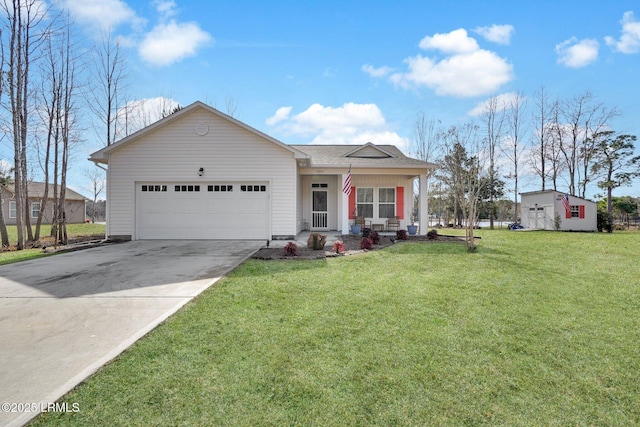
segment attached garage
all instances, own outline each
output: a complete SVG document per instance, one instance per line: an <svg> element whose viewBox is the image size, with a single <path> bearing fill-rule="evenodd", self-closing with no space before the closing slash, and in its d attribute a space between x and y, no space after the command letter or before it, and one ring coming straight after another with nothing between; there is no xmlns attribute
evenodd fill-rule
<svg viewBox="0 0 640 427"><path fill-rule="evenodd" d="M141 182L136 184L136 220L135 233L136 239L268 239L270 235L269 226L270 210L269 205L269 184L265 182L215 182L183 183Z"/></svg>

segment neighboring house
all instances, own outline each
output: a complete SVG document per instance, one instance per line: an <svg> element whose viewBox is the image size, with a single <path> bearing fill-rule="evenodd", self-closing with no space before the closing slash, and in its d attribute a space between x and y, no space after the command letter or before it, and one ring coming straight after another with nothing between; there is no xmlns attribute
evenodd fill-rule
<svg viewBox="0 0 640 427"><path fill-rule="evenodd" d="M555 230L556 214L559 220L559 231L597 231L597 210L596 203L582 198L551 190L521 193L521 223L525 228L551 230Z"/></svg>
<svg viewBox="0 0 640 427"><path fill-rule="evenodd" d="M89 160L108 166L107 181L107 238L125 239L291 239L304 229L323 231L336 230L347 234L356 208L368 217L371 224L385 225L387 217L399 216L403 228L408 224L413 204L414 179L419 178L420 222L427 225L426 173L436 165L407 157L393 146L361 145L287 145L201 102L196 102L125 138L92 154ZM350 197L342 190L350 167L352 190Z"/></svg>
<svg viewBox="0 0 640 427"><path fill-rule="evenodd" d="M73 190L67 188L65 195L65 213L68 224L75 223L84 223L86 219L86 198ZM0 193L2 200L1 206L6 225L16 225L16 211L15 190L13 185L0 185ZM45 184L40 182L30 182L27 189L29 198L28 203L28 207L32 224L35 224L39 213L44 195ZM43 224L51 224L53 216L53 200L54 186L50 184L48 191L48 196L43 217Z"/></svg>

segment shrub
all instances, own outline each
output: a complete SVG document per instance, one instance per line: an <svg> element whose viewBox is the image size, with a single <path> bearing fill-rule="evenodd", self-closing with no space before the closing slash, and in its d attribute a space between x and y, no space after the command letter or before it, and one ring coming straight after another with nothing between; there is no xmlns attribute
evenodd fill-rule
<svg viewBox="0 0 640 427"><path fill-rule="evenodd" d="M371 228L367 227L362 229L362 236L365 237L370 237L371 232L372 232Z"/></svg>
<svg viewBox="0 0 640 427"><path fill-rule="evenodd" d="M333 250L338 254L342 254L344 251L344 244L343 242L338 240L339 241L334 242L333 246Z"/></svg>
<svg viewBox="0 0 640 427"><path fill-rule="evenodd" d="M373 240L368 237L364 237L361 242L361 249L366 250L368 250L372 248L373 246Z"/></svg>
<svg viewBox="0 0 640 427"><path fill-rule="evenodd" d="M400 240L407 240L407 231L403 229L397 231L397 239Z"/></svg>
<svg viewBox="0 0 640 427"><path fill-rule="evenodd" d="M298 250L297 246L295 242L289 242L284 248L284 254L287 256L291 255L292 256L297 256L298 254Z"/></svg>
<svg viewBox="0 0 640 427"><path fill-rule="evenodd" d="M438 238L438 234L436 230L434 228L427 233L427 236L428 240L437 240Z"/></svg>
<svg viewBox="0 0 640 427"><path fill-rule="evenodd" d="M376 245L380 243L380 236L378 232L374 230L372 230L369 235L368 237L372 240L373 244L377 244Z"/></svg>

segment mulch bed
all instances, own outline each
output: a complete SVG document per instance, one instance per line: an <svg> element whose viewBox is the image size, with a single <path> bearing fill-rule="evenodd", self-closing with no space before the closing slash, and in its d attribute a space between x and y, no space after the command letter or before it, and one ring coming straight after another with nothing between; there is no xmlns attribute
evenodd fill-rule
<svg viewBox="0 0 640 427"><path fill-rule="evenodd" d="M344 254L336 254L332 249L333 244L327 244L323 250L314 250L302 245L298 245L297 256L286 255L283 248L262 248L255 253L252 257L254 259L267 260L290 259L300 260L319 259L338 256L360 254L368 251L361 249L360 244L361 246L362 236L343 235L342 239L344 246ZM427 235L407 236L407 242L428 242L432 243L445 242L464 243L464 236L451 236L438 234L436 239L430 239ZM373 246L371 250L376 250L404 241L396 239L396 236L380 236L380 243Z"/></svg>

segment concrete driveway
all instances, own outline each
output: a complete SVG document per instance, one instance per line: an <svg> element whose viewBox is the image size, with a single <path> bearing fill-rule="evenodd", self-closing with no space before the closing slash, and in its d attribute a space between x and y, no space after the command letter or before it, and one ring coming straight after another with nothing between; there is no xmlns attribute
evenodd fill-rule
<svg viewBox="0 0 640 427"><path fill-rule="evenodd" d="M260 248L264 242L250 241L135 241L89 249L0 267L0 405L0 425L22 425L128 347ZM73 402L67 402L70 410L83 408L72 408Z"/></svg>

